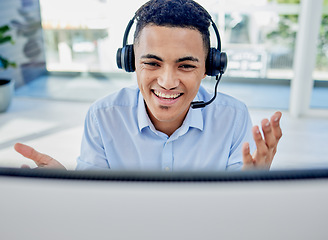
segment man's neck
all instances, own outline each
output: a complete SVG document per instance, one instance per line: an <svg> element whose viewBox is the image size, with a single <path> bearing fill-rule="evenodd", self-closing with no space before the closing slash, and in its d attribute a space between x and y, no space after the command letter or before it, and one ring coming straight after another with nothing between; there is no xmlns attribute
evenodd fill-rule
<svg viewBox="0 0 328 240"><path fill-rule="evenodd" d="M161 122L156 119L157 120L151 120L153 124L155 127L155 129L159 131L164 133L170 137L182 124L182 123L177 124L173 124L170 122Z"/></svg>
<svg viewBox="0 0 328 240"><path fill-rule="evenodd" d="M187 113L185 115L181 115L181 117L177 117L176 119L169 121L163 121L159 120L148 111L148 109L147 108L147 113L156 130L157 130L164 133L170 137L182 124L184 120Z"/></svg>

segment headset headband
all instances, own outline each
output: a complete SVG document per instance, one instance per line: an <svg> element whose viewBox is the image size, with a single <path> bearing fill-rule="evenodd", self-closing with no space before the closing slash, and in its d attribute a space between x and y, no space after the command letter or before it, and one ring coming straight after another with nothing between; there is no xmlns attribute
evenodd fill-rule
<svg viewBox="0 0 328 240"><path fill-rule="evenodd" d="M128 36L131 28L133 24L136 17L135 15L129 22L126 28L123 39L123 46L124 48L127 44Z"/></svg>
<svg viewBox="0 0 328 240"><path fill-rule="evenodd" d="M129 22L126 28L123 39L123 46L124 48L127 44L128 36L133 24L136 17L135 15ZM216 35L217 39L217 48L221 53L221 46L220 35L218 29L216 25L212 19L213 18L209 18L210 21Z"/></svg>

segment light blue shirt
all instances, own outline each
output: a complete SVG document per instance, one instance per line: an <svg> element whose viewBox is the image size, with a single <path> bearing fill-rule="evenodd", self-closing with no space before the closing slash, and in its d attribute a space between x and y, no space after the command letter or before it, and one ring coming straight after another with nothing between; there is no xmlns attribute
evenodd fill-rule
<svg viewBox="0 0 328 240"><path fill-rule="evenodd" d="M246 106L242 102L219 92L217 98L209 105L201 109L190 109L182 125L169 137L156 129L148 117L142 95L137 87L132 88L124 88L118 92L107 96L95 102L90 108L86 117L80 155L77 160L77 170L96 169L129 170L133 171L140 170L146 171L150 170L161 171L205 171L238 170L242 168L242 146L243 142L249 142L253 152L255 146L251 131L252 123ZM201 100L208 101L212 96L201 86L195 100Z"/></svg>

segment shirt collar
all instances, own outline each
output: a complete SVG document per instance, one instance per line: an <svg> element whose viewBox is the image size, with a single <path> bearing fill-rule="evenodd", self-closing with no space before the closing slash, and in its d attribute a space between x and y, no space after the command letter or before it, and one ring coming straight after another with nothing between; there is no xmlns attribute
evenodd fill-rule
<svg viewBox="0 0 328 240"><path fill-rule="evenodd" d="M141 132L143 128L147 127L151 125L151 122L148 116L145 105L143 97L140 91L138 93L138 106L137 104L138 112L138 121L139 131Z"/></svg>
<svg viewBox="0 0 328 240"><path fill-rule="evenodd" d="M190 127L197 128L202 131L203 129L203 120L202 109L189 109L188 113L180 129L185 129L186 132ZM140 91L138 93L138 101L137 106L138 112L137 114L139 130L141 133L142 129L143 129L147 127L154 128L152 122L151 122L147 113L144 100L142 95ZM198 93L193 101L197 101L199 100Z"/></svg>
<svg viewBox="0 0 328 240"><path fill-rule="evenodd" d="M196 109L194 109L190 108L184 121L182 127L181 125L182 130L184 127L186 131L191 127L196 128L202 131L203 129L203 119L202 108ZM199 97L198 94L197 94L193 101L199 101Z"/></svg>

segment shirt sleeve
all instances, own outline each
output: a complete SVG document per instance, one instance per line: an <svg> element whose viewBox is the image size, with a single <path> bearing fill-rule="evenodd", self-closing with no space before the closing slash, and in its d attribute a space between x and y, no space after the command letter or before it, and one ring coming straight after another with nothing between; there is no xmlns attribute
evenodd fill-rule
<svg viewBox="0 0 328 240"><path fill-rule="evenodd" d="M231 145L230 153L228 161L226 168L227 171L241 170L243 165L242 146L244 142L248 142L250 146L250 152L253 153L255 149L255 143L252 134L252 123L248 110L246 106L244 106L244 110L240 111L240 116L237 117L236 125L234 130L233 141Z"/></svg>
<svg viewBox="0 0 328 240"><path fill-rule="evenodd" d="M105 153L104 146L98 121L94 113L94 109L90 108L88 112L85 119L84 130L82 138L81 148L80 155L77 159L77 165L76 170L98 170L111 168L110 167Z"/></svg>

